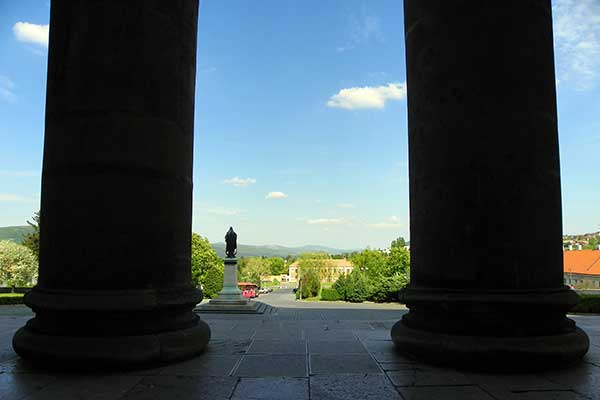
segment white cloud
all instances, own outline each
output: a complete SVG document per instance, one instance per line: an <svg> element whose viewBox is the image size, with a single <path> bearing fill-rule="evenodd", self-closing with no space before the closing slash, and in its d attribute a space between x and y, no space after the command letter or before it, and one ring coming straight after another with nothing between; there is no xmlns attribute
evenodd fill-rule
<svg viewBox="0 0 600 400"><path fill-rule="evenodd" d="M0 176L9 176L26 177L30 177L39 176L40 172L39 171L31 170L0 170Z"/></svg>
<svg viewBox="0 0 600 400"><path fill-rule="evenodd" d="M256 179L251 178L247 178L243 179L236 176L232 178L224 180L223 183L228 184L230 184L237 187L245 187L250 185L256 183Z"/></svg>
<svg viewBox="0 0 600 400"><path fill-rule="evenodd" d="M306 222L311 225L338 225L345 224L348 222L344 219L340 218L318 218L316 219L308 219Z"/></svg>
<svg viewBox="0 0 600 400"><path fill-rule="evenodd" d="M374 87L370 86L346 88L341 90L327 101L327 106L335 108L350 109L366 109L371 108L380 109L384 108L387 100L401 100L405 98L407 93L406 83L390 83L387 85Z"/></svg>
<svg viewBox="0 0 600 400"><path fill-rule="evenodd" d="M0 193L0 202L10 202L25 203L29 203L34 202L37 200L36 199L23 196L15 194L5 193Z"/></svg>
<svg viewBox="0 0 600 400"><path fill-rule="evenodd" d="M265 197L267 199L283 199L289 197L285 193L277 191L273 192L269 192Z"/></svg>
<svg viewBox="0 0 600 400"><path fill-rule="evenodd" d="M17 22L13 27L13 31L15 38L19 41L28 43L32 43L46 47L48 47L49 35L49 25L41 25L25 22Z"/></svg>
<svg viewBox="0 0 600 400"><path fill-rule="evenodd" d="M0 74L0 97L9 102L13 102L16 98L16 96L14 92L15 86L14 82L6 76Z"/></svg>
<svg viewBox="0 0 600 400"><path fill-rule="evenodd" d="M368 227L376 229L393 229L402 227L402 224L397 216L391 216L385 221L371 224L367 224Z"/></svg>
<svg viewBox="0 0 600 400"><path fill-rule="evenodd" d="M566 85L578 90L589 90L595 87L600 81L600 3L596 0L554 0L553 5L553 25L556 63L557 83L560 82L561 87Z"/></svg>
<svg viewBox="0 0 600 400"><path fill-rule="evenodd" d="M342 204L337 204L336 208L347 209L352 209L356 208L356 205L349 203L340 203Z"/></svg>

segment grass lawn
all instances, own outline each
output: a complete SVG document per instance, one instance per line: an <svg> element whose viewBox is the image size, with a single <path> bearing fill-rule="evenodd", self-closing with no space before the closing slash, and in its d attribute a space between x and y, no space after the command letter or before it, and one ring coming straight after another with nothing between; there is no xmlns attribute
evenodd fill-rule
<svg viewBox="0 0 600 400"><path fill-rule="evenodd" d="M0 293L0 305L18 304L22 304L23 302L23 298L24 294L20 293Z"/></svg>

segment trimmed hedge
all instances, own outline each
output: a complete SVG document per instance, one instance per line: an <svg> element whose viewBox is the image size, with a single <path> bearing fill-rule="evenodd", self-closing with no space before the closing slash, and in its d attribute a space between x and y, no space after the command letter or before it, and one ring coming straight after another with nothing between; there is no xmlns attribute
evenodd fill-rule
<svg viewBox="0 0 600 400"><path fill-rule="evenodd" d="M579 294L580 300L578 304L574 308L570 310L571 312L590 313L600 313L600 296L596 295L583 294Z"/></svg>
<svg viewBox="0 0 600 400"><path fill-rule="evenodd" d="M341 295L335 289L331 288L323 288L322 287L321 292L320 300L325 301L336 301L343 300Z"/></svg>
<svg viewBox="0 0 600 400"><path fill-rule="evenodd" d="M23 300L24 294L18 293L9 293L5 294L0 294L0 305L6 305L23 304Z"/></svg>

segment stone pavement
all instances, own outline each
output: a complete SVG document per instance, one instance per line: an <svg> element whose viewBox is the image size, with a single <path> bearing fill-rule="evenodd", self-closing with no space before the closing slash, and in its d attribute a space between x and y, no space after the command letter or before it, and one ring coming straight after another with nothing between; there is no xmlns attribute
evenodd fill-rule
<svg viewBox="0 0 600 400"><path fill-rule="evenodd" d="M390 328L406 311L395 305L365 305L355 308L330 303L323 305L294 302L295 307L280 307L265 315L236 315L208 314L202 315L212 329L212 338L206 351L196 358L175 364L145 370L109 373L60 373L34 368L25 364L13 351L11 345L12 334L32 315L24 306L0 306L0 399L99 399L345 399L516 399L523 400L600 399L600 316L574 316L578 323L590 335L592 346L583 363L565 370L531 374L486 374L440 368L416 362L396 353L389 336ZM266 302L280 303L277 296L268 295L260 298Z"/></svg>

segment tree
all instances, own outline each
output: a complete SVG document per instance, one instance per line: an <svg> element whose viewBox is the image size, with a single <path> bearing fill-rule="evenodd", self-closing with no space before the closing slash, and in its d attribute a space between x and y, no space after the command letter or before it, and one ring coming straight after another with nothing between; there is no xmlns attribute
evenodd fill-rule
<svg viewBox="0 0 600 400"><path fill-rule="evenodd" d="M0 282L1 282L12 288L32 285L37 281L38 271L38 263L34 253L29 248L10 241L0 241Z"/></svg>
<svg viewBox="0 0 600 400"><path fill-rule="evenodd" d="M320 291L321 287L320 279L318 270L310 268L304 271L300 279L299 285L299 289L297 292L297 297L301 296L303 298L314 297L318 295Z"/></svg>
<svg viewBox="0 0 600 400"><path fill-rule="evenodd" d="M241 280L251 282L260 286L262 277L270 274L271 270L271 266L269 260L261 257L251 257L245 259L244 266L241 272Z"/></svg>
<svg viewBox="0 0 600 400"><path fill-rule="evenodd" d="M192 279L195 285L202 286L204 295L209 298L214 298L222 288L224 271L224 265L223 261L212 248L209 241L196 233L192 233L192 253L191 255Z"/></svg>
<svg viewBox="0 0 600 400"><path fill-rule="evenodd" d="M385 274L387 276L391 276L399 274L405 275L407 277L409 276L410 266L410 252L404 247L398 246L394 246L393 243L386 261L387 262Z"/></svg>
<svg viewBox="0 0 600 400"><path fill-rule="evenodd" d="M32 218L33 222L27 221L27 224L33 228L33 232L26 235L23 238L22 244L31 250L34 254L37 260L39 260L40 223L40 212L38 211L34 213Z"/></svg>
<svg viewBox="0 0 600 400"><path fill-rule="evenodd" d="M320 280L330 280L332 272L333 266L330 257L325 253L304 253L299 256L298 261L298 265L299 275L301 276L310 270L315 270Z"/></svg>
<svg viewBox="0 0 600 400"><path fill-rule="evenodd" d="M404 238L401 236L394 240L393 240L391 244L391 248L398 247L402 247L403 249L406 245L406 242Z"/></svg>
<svg viewBox="0 0 600 400"><path fill-rule="evenodd" d="M338 278L334 284L333 287L342 298L344 301L348 301L348 293L350 289L350 285L351 283L349 277L349 275L343 274L338 277Z"/></svg>
<svg viewBox="0 0 600 400"><path fill-rule="evenodd" d="M268 259L270 266L270 271L271 275L280 275L285 273L286 271L286 265L283 259L279 257L273 257L269 259Z"/></svg>
<svg viewBox="0 0 600 400"><path fill-rule="evenodd" d="M359 270L366 274L369 277L377 277L385 274L386 266L386 258L385 254L378 250L366 249L359 253L354 254L351 260L354 265L354 270Z"/></svg>
<svg viewBox="0 0 600 400"><path fill-rule="evenodd" d="M354 302L361 302L367 300L370 294L371 290L370 286L369 279L360 269L354 269L350 274L348 278L348 288L346 292L346 297L347 301Z"/></svg>

